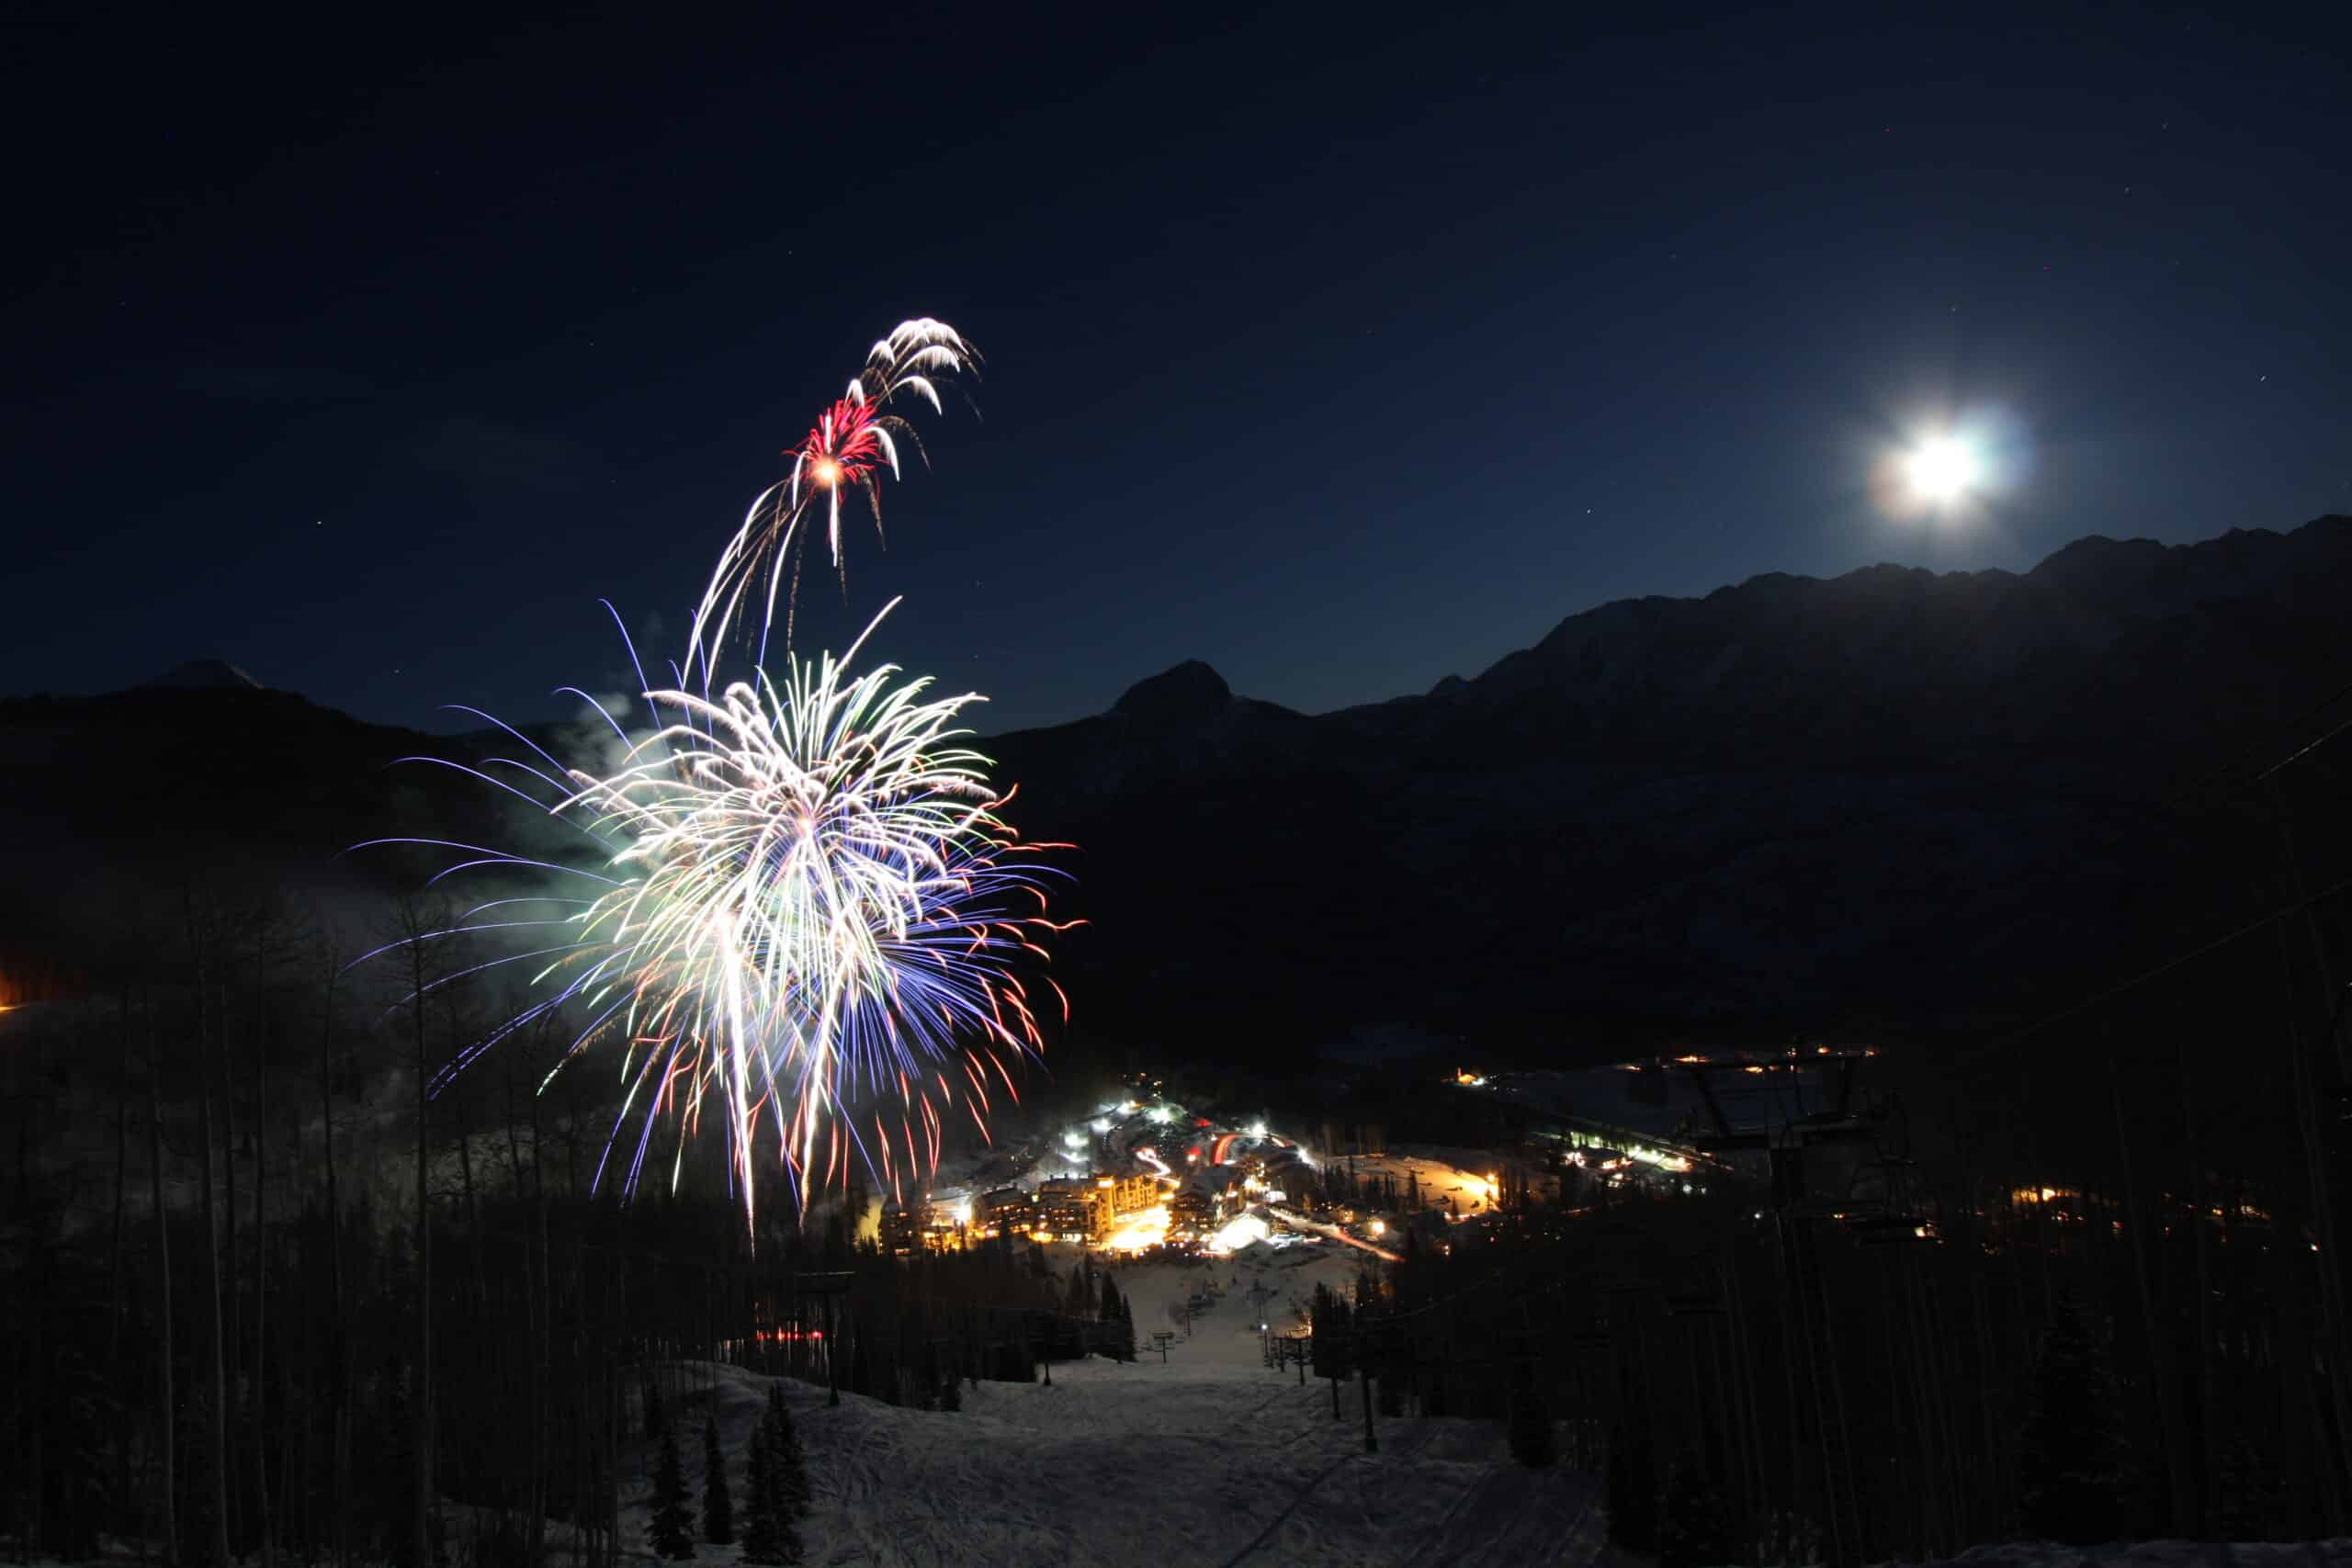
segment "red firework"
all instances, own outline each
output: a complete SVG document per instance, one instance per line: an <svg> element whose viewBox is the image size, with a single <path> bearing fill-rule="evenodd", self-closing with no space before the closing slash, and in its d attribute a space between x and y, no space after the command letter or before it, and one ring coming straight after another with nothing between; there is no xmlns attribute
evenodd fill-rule
<svg viewBox="0 0 2352 1568"><path fill-rule="evenodd" d="M834 569L844 572L842 532L842 491L860 491L880 533L879 501L883 470L900 477L899 442L922 446L910 422L888 409L894 399L907 398L940 411L939 385L944 378L974 370L978 357L968 342L944 322L925 318L902 322L871 348L865 366L842 396L826 408L803 441L787 451L794 460L789 478L760 495L721 558L696 612L689 651L707 668L756 580L765 576L765 614L757 621L761 659L788 566L793 593L786 598L786 637L789 640L792 597L797 597L802 515L818 491L827 491L827 547Z"/></svg>
<svg viewBox="0 0 2352 1568"><path fill-rule="evenodd" d="M799 479L805 476L813 488L832 491L828 542L837 563L840 557L839 518L841 491L854 488L864 492L879 531L879 489L876 479L876 468L886 464L897 474L895 452L878 410L861 396L838 400L822 413L803 442L789 454L795 457L794 498L796 505Z"/></svg>

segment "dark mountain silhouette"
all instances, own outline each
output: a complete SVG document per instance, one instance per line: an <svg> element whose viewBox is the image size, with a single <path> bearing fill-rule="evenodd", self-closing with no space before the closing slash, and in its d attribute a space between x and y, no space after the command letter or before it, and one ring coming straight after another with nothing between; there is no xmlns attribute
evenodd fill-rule
<svg viewBox="0 0 2352 1568"><path fill-rule="evenodd" d="M237 666L217 659L203 659L187 661L141 684L140 690L264 690L261 683Z"/></svg>
<svg viewBox="0 0 2352 1568"><path fill-rule="evenodd" d="M2352 518L2326 517L2290 533L2239 532L2188 547L2085 538L2022 574L1871 568L1827 581L1770 574L1701 598L1620 601L1568 618L1535 646L1419 695L1313 716L1242 696L1196 660L1137 682L1104 715L990 740L1027 837L1074 841L1065 911L1087 916L1056 968L1089 1032L1217 1055L1301 1048L1387 1021L1468 1038L1491 1055L1571 1056L1648 1039L1867 1033L1906 1038L2000 1027L2189 944L2287 897L2279 823L2256 773L2348 713L2324 705L2352 683ZM422 858L338 855L359 840L405 833L560 852L546 822L471 779L396 758L480 755L483 742L375 728L202 662L191 677L102 697L0 702L0 850L16 871L0 892L0 959L37 950L84 969L128 908L163 904L187 876L294 877L304 888L368 895L421 879ZM2352 868L2343 811L2346 741L2282 773L2280 796L2312 888Z"/></svg>
<svg viewBox="0 0 2352 1568"><path fill-rule="evenodd" d="M1771 574L1695 600L1626 600L1577 615L1471 681L1442 680L1430 693L1310 718L1228 695L1213 671L1191 663L1140 684L1105 717L997 738L1025 831L1083 844L1074 901L1096 920L1064 978L1114 1032L1318 1039L1366 1021L1396 1020L1546 1052L1636 1037L1960 1031L2010 1021L2209 932L2279 891L2278 839L2244 766L2289 747L2298 719L2352 681L2352 519L2331 516L2286 535L2242 531L2186 547L2088 537L2022 574L1871 568L1826 581ZM2305 854L2337 857L2341 774L2319 753L2289 784L2306 808Z"/></svg>

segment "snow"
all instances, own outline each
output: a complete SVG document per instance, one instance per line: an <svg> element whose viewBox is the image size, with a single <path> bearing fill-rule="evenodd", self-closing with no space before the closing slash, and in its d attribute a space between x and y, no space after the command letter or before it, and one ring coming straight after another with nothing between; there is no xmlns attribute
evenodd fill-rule
<svg viewBox="0 0 2352 1568"><path fill-rule="evenodd" d="M1381 1154L1334 1157L1327 1162L1328 1168L1351 1171L1360 1178L1391 1177L1400 1190L1406 1189L1409 1179L1417 1181L1423 1205L1442 1205L1450 1200L1458 1213L1467 1216L1483 1211L1494 1200L1495 1190L1488 1179L1500 1163L1498 1156L1467 1151L1426 1149L1410 1152L1394 1150Z"/></svg>
<svg viewBox="0 0 2352 1568"><path fill-rule="evenodd" d="M2022 1542L1976 1547L1950 1561L1950 1568L2086 1568L2093 1563L2098 1568L2322 1568L2352 1563L2352 1540L2310 1543L2263 1543L2223 1545L2172 1540L2113 1544L2091 1548L2069 1547L2045 1542Z"/></svg>
<svg viewBox="0 0 2352 1568"><path fill-rule="evenodd" d="M1379 1452L1363 1453L1361 1392L1343 1384L1340 1419L1333 1421L1329 1386L1262 1367L1252 1289L1271 1310L1305 1301L1316 1283L1351 1285L1356 1260L1335 1247L1253 1248L1220 1264L1127 1266L1114 1270L1146 1346L1168 1309L1216 1281L1224 1294L1168 1350L1125 1365L1097 1359L1055 1364L1052 1385L981 1382L956 1414L900 1409L847 1393L830 1409L823 1388L784 1383L808 1459L814 1506L800 1527L807 1563L836 1568L966 1564L1145 1565L1465 1568L1628 1562L1608 1547L1596 1476L1569 1471L1532 1472L1510 1463L1498 1426L1458 1419L1378 1419ZM2352 1543L2222 1547L2164 1542L2082 1550L2032 1542L1974 1549L1951 1568L2186 1568L2352 1564ZM673 1403L689 1483L699 1497L702 1413L715 1401L741 1508L743 1448L763 1405L770 1381L728 1366L679 1369L698 1389ZM624 1533L643 1560L651 1453L640 1444L624 1508ZM733 1548L698 1547L699 1562L733 1563Z"/></svg>
<svg viewBox="0 0 2352 1568"><path fill-rule="evenodd" d="M1380 1419L1378 1454L1363 1454L1361 1393L1346 1384L1336 1423L1328 1384L1264 1369L1250 1289L1262 1277L1270 1307L1305 1301L1316 1282L1351 1284L1355 1262L1331 1248L1290 1248L1247 1264L1129 1266L1114 1276L1133 1304L1139 1339L1170 1325L1164 1313L1214 1278L1225 1293L1170 1349L1125 1365L1098 1359L1054 1365L1052 1386L982 1382L956 1414L900 1409L847 1393L831 1409L823 1388L785 1383L808 1459L815 1502L801 1531L808 1564L1510 1564L1605 1562L1594 1480L1571 1472L1530 1472L1510 1464L1496 1426L1456 1419ZM695 1435L715 1404L741 1499L742 1450L765 1400L768 1380L729 1367L695 1366L680 1373L697 1388L673 1401L681 1434ZM641 1479L626 1494L624 1530L640 1553L650 1506ZM700 1494L699 1442L681 1442L690 1484ZM704 1547L703 1561L733 1562L734 1549ZM650 1473L650 1451L628 1473Z"/></svg>

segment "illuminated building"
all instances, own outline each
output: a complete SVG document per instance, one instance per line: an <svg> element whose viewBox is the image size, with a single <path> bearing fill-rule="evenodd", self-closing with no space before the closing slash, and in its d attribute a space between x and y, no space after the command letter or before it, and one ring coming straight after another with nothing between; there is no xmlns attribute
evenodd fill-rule
<svg viewBox="0 0 2352 1568"><path fill-rule="evenodd" d="M983 1194L978 1204L978 1218L989 1235L1018 1235L1032 1230L1034 1207L1030 1196L1016 1187L995 1190Z"/></svg>
<svg viewBox="0 0 2352 1568"><path fill-rule="evenodd" d="M1211 1194L1196 1184L1187 1184L1170 1201L1170 1233L1172 1237L1197 1239L1214 1230L1216 1221L1216 1203Z"/></svg>
<svg viewBox="0 0 2352 1568"><path fill-rule="evenodd" d="M1157 1207L1163 1201L1165 1194L1160 1180L1155 1173L1148 1171L1122 1178L1097 1177L1097 1190L1106 1203L1108 1216L1116 1217L1142 1212Z"/></svg>
<svg viewBox="0 0 2352 1568"><path fill-rule="evenodd" d="M1057 1179L1045 1181L1038 1187L1033 1220L1036 1232L1060 1240L1084 1241L1094 1234L1099 1205L1093 1179Z"/></svg>
<svg viewBox="0 0 2352 1568"><path fill-rule="evenodd" d="M940 1200L927 1199L922 1202L890 1202L884 1205L880 1229L883 1250L894 1257L911 1257L918 1249L937 1252L964 1250L974 1239L973 1207L969 1200L957 1196Z"/></svg>

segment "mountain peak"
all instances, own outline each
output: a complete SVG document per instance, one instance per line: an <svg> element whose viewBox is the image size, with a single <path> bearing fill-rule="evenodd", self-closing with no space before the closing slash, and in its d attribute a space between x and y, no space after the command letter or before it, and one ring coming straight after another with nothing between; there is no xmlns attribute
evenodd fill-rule
<svg viewBox="0 0 2352 1568"><path fill-rule="evenodd" d="M1229 705L1233 699L1229 685L1213 667L1197 660L1188 660L1131 686L1114 704L1114 714L1154 723L1180 722L1209 716Z"/></svg>
<svg viewBox="0 0 2352 1568"><path fill-rule="evenodd" d="M140 683L136 690L266 690L265 686L237 666L218 659L198 659L186 661L161 674Z"/></svg>

